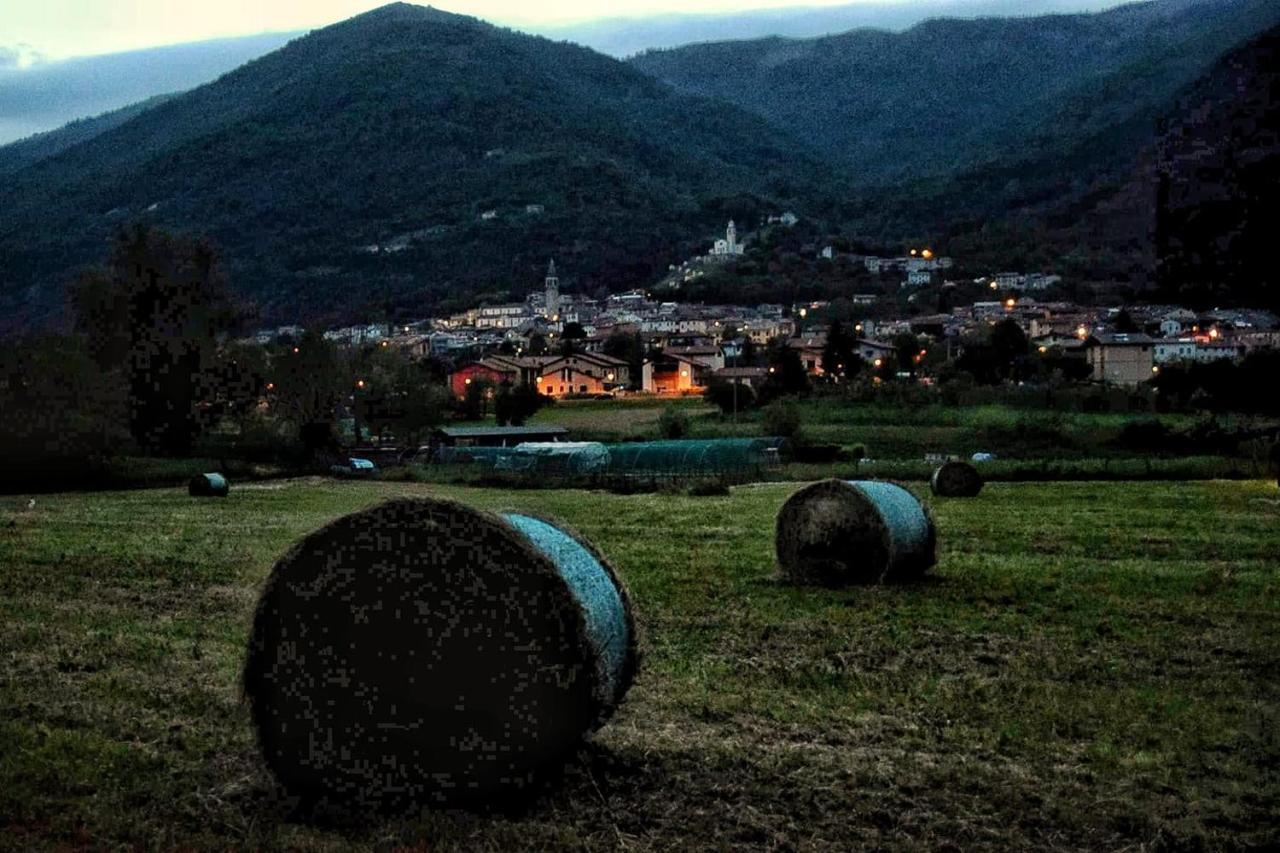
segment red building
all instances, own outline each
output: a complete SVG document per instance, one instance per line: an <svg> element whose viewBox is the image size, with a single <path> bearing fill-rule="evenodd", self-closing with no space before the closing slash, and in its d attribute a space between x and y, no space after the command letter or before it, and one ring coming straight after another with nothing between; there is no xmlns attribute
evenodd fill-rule
<svg viewBox="0 0 1280 853"><path fill-rule="evenodd" d="M452 393L459 399L465 398L468 386L476 382L487 381L496 386L505 380L513 381L517 378L512 374L504 372L482 363L473 363L460 368L451 375L450 382Z"/></svg>

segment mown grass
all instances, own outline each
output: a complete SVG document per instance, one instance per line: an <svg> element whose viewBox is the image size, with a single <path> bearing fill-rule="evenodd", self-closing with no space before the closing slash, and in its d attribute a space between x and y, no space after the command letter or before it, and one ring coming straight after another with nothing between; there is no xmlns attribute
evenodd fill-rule
<svg viewBox="0 0 1280 853"><path fill-rule="evenodd" d="M941 533L941 561L929 580L916 585L835 591L789 588L774 578L772 517L794 485L736 487L728 497L479 490L457 487L311 480L239 486L226 501L199 501L176 489L60 496L0 500L0 842L10 849L125 846L474 849L580 848L971 849L1265 848L1280 843L1280 595L1280 493L1268 482L989 484L978 499L934 502ZM297 823L259 762L237 680L256 592L274 560L300 535L335 517L392 495L430 492L486 507L535 509L565 518L609 554L631 587L644 635L645 668L618 715L575 759L562 785L518 815L495 816L442 812L340 830Z"/></svg>

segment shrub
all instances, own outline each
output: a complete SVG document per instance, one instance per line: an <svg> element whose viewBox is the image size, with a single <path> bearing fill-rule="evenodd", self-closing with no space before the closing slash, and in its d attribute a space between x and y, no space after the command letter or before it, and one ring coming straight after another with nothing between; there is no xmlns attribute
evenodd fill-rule
<svg viewBox="0 0 1280 853"><path fill-rule="evenodd" d="M723 478L704 478L689 483L685 490L685 494L694 497L727 496L731 493L728 484Z"/></svg>
<svg viewBox="0 0 1280 853"><path fill-rule="evenodd" d="M688 417L685 413L673 406L668 406L661 414L658 420L658 429L660 437L671 440L684 438L689 434L690 426Z"/></svg>
<svg viewBox="0 0 1280 853"><path fill-rule="evenodd" d="M802 440L802 425L799 407L793 399L776 400L764 408L762 419L762 430L765 435L787 438L798 445Z"/></svg>
<svg viewBox="0 0 1280 853"><path fill-rule="evenodd" d="M726 382L722 380L714 380L707 387L703 396L705 401L719 408L726 415L730 415L735 411L743 411L753 407L756 402L756 394L749 385L738 384L735 391L735 383Z"/></svg>

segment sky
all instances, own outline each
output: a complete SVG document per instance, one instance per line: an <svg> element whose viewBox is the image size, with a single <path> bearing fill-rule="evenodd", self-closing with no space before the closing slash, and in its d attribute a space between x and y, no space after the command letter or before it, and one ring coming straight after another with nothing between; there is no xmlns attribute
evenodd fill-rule
<svg viewBox="0 0 1280 853"><path fill-rule="evenodd" d="M45 58L51 59L98 54L230 36L317 28L386 4L387 0L0 0L0 67L25 67ZM631 0L435 0L430 4L447 11L473 15L497 23L518 26L542 26L591 20L604 17L641 16L665 13L715 13L770 8L848 5L858 0Z"/></svg>

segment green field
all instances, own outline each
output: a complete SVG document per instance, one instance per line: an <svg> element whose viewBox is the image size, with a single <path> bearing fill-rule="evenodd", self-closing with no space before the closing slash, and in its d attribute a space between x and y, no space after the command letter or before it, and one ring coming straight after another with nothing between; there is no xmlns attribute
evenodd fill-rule
<svg viewBox="0 0 1280 853"><path fill-rule="evenodd" d="M1280 842L1280 496L1274 482L990 484L977 500L933 502L941 533L941 561L926 583L838 591L790 588L775 580L771 539L773 515L794 484L735 487L729 497L486 490L390 483L337 483L316 479L240 486L225 501L196 501L178 489L41 496L30 511L24 498L0 498L0 846L15 849L249 847L504 850L535 848L716 849L1142 849L1267 848ZM259 761L237 679L257 589L275 560L301 533L387 496L431 491L490 508L529 508L563 517L608 553L631 587L643 632L644 668L619 713L574 760L561 787L516 816L431 812L388 823L333 829L296 823Z"/></svg>

